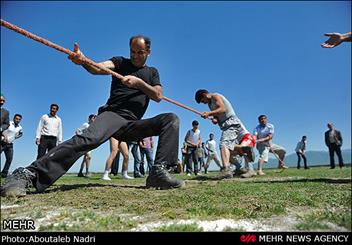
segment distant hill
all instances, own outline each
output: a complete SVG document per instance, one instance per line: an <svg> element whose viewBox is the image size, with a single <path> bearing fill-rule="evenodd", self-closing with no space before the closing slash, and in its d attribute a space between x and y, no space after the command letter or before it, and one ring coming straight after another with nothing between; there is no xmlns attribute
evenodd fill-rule
<svg viewBox="0 0 352 245"><path fill-rule="evenodd" d="M330 165L329 155L328 151L307 151L306 153L307 163L308 161L308 166L321 165ZM298 160L296 153L292 153L294 154L287 155L285 159L285 163L290 167L296 167L297 165L297 158ZM345 164L351 163L351 149L345 149L347 150L342 150L342 154L344 162ZM268 155L270 156L268 163L265 168L276 168L277 166L277 161L275 157L274 159L272 154ZM337 167L338 165L338 160L336 154L335 155L335 163ZM301 161L301 166L305 166L303 164L303 158ZM257 158L256 161L257 163Z"/></svg>

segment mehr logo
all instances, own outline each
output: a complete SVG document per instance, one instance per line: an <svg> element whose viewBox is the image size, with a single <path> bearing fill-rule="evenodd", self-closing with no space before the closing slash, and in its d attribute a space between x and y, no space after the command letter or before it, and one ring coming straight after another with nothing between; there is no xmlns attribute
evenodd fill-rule
<svg viewBox="0 0 352 245"><path fill-rule="evenodd" d="M245 235L243 233L240 238L241 242L246 243L252 242L256 242L257 238L256 240L256 235L252 234L253 235L249 234Z"/></svg>
<svg viewBox="0 0 352 245"><path fill-rule="evenodd" d="M35 230L34 220L30 219L12 219L6 220L7 219L3 220L2 225L3 230Z"/></svg>

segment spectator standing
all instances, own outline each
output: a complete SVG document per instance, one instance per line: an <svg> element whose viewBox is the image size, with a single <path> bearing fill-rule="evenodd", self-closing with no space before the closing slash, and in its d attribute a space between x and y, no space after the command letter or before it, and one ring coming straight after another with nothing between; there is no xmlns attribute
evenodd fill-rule
<svg viewBox="0 0 352 245"><path fill-rule="evenodd" d="M39 124L37 128L36 135L36 144L38 145L38 149L37 160L46 154L47 150L48 152L62 142L62 125L61 118L57 114L59 107L57 104L51 104L50 109L50 114L44 114L40 119Z"/></svg>

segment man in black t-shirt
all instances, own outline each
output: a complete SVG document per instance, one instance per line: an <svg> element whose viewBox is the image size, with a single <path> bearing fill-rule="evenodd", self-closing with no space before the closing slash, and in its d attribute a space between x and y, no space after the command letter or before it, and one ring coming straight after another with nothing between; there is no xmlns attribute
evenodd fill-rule
<svg viewBox="0 0 352 245"><path fill-rule="evenodd" d="M44 156L25 168L16 169L6 180L5 184L1 188L1 196L25 196L27 187L33 184L37 191L42 192L68 171L75 161L87 152L97 147L112 137L124 142L138 141L150 136L159 136L158 145L153 168L146 181L147 188L151 187L163 189L183 187L184 182L171 177L167 170L177 165L179 133L179 119L174 113L161 114L149 119L141 119L146 111L150 99L160 103L162 96L162 90L157 69L145 65L150 52L150 39L143 36L135 36L130 39L130 59L122 57L114 57L99 64L124 76L121 80L112 76L110 96L106 104L99 108L99 114L96 119L82 135L77 135L54 148ZM93 74L108 74L102 70L84 63L82 60L83 54L75 43L74 55L68 57L76 64L81 65L89 72Z"/></svg>

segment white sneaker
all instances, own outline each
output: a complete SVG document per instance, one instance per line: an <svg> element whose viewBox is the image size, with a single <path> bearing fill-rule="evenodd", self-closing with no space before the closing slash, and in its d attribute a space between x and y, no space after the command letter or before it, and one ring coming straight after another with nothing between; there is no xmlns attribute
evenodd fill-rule
<svg viewBox="0 0 352 245"><path fill-rule="evenodd" d="M126 174L121 176L123 177L121 178L126 179L134 179L134 178L129 176Z"/></svg>
<svg viewBox="0 0 352 245"><path fill-rule="evenodd" d="M103 178L102 176L101 180L110 181L111 181L111 178L107 175L103 175Z"/></svg>
<svg viewBox="0 0 352 245"><path fill-rule="evenodd" d="M191 176L191 173L187 173L187 176Z"/></svg>

